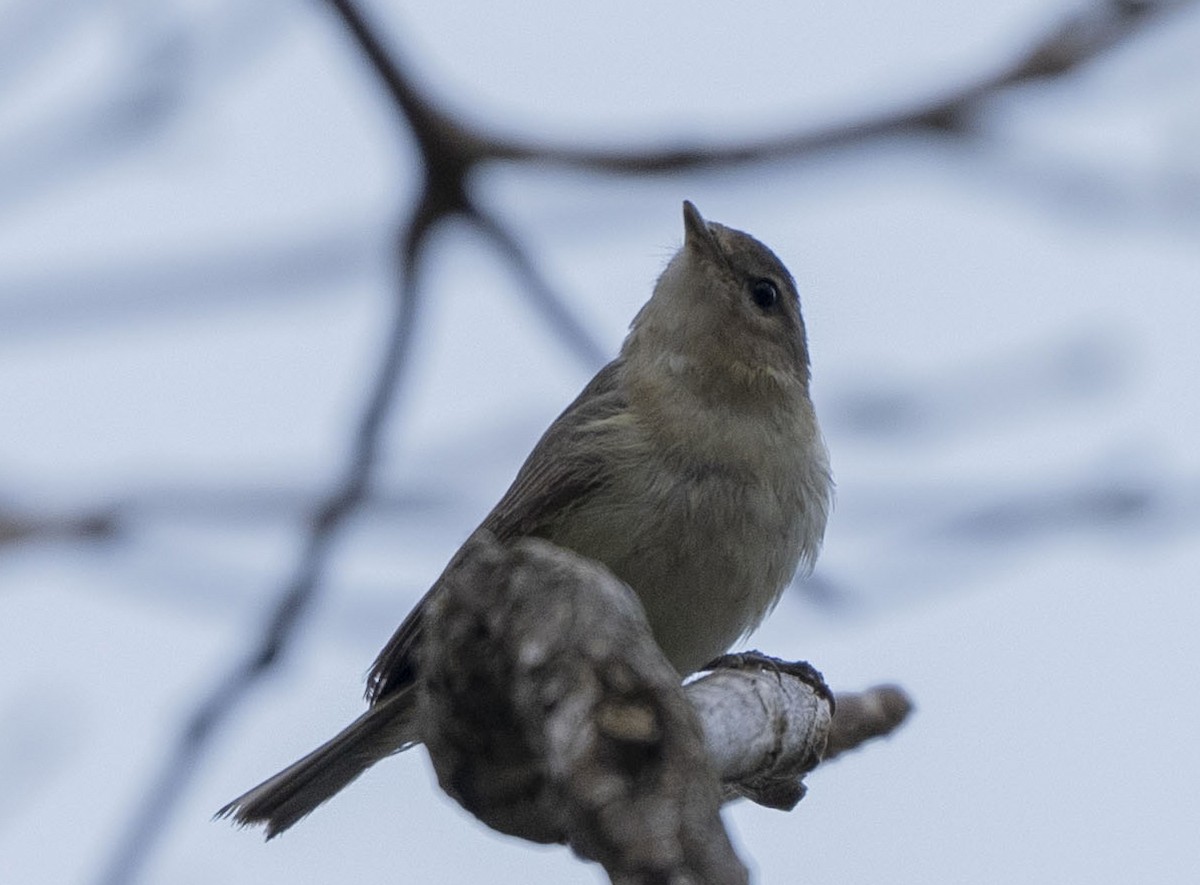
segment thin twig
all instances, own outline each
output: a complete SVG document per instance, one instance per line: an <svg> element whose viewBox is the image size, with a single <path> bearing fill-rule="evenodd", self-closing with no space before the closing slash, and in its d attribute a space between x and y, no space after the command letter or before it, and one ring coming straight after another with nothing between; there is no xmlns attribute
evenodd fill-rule
<svg viewBox="0 0 1200 885"><path fill-rule="evenodd" d="M629 175L661 174L700 168L725 167L783 159L799 159L887 137L925 130L962 138L970 134L974 120L986 101L1009 89L1071 74L1131 39L1165 15L1195 4L1195 0L1160 0L1146 3L1135 0L1106 0L1066 17L1037 38L1026 51L995 73L901 109L881 112L843 123L718 144L683 144L670 148L588 149L484 133L447 117L419 93L394 62L386 78L396 96L404 95L406 112L413 123L423 117L453 129L471 145L469 165L493 161L511 161L555 165ZM346 0L340 0L336 6L354 6Z"/></svg>
<svg viewBox="0 0 1200 885"><path fill-rule="evenodd" d="M682 145L667 149L591 149L501 138L493 159L513 159L628 175L659 174L700 168L729 167L755 162L805 158L893 136L924 131L960 138L970 135L983 103L1012 88L1071 74L1126 41L1166 14L1194 4L1195 0L1166 0L1162 2L1135 2L1131 0L1108 0L1069 16L1033 42L1031 47L998 72L899 110L888 111L843 123L720 144L706 145Z"/></svg>
<svg viewBox="0 0 1200 885"><path fill-rule="evenodd" d="M513 148L504 139L479 132L444 112L419 90L406 71L397 53L386 48L357 5L349 0L329 0L391 98L399 114L415 138L420 152L425 180L418 217L444 218L455 214L466 218L493 241L526 285L525 292L555 334L589 368L598 368L606 359L605 351L543 276L516 237L504 225L478 206L470 187L472 172L484 162L519 159L525 151Z"/></svg>
<svg viewBox="0 0 1200 885"><path fill-rule="evenodd" d="M492 241L498 250L514 269L534 307L572 351L585 363L597 369L607 361L606 351L572 312L567 304L555 291L542 274L537 265L516 237L490 214L475 209L470 218L475 226Z"/></svg>

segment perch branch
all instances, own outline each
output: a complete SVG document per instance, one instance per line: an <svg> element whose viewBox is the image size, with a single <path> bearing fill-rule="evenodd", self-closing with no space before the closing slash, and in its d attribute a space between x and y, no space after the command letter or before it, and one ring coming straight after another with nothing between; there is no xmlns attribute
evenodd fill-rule
<svg viewBox="0 0 1200 885"><path fill-rule="evenodd" d="M636 596L601 565L542 541L526 540L504 550L481 532L469 543L430 604L421 654L422 736L443 789L490 827L537 842L565 842L581 856L602 863L613 882L744 883L747 873L734 853L718 813L722 796L744 796L775 808L790 808L803 796L802 777L820 762L832 727L834 699L817 672L806 664L789 664L755 654L723 657L706 675L684 687L655 643ZM867 733L862 728L843 740L847 746Z"/></svg>

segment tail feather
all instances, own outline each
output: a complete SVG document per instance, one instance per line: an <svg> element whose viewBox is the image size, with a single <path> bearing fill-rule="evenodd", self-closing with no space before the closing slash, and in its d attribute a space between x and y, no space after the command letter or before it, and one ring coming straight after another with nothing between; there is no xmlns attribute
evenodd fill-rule
<svg viewBox="0 0 1200 885"><path fill-rule="evenodd" d="M231 818L240 826L265 825L268 840L287 829L345 787L377 761L420 742L415 721L416 691L410 689L399 691L375 705L330 740L285 769L221 808L216 814L217 818Z"/></svg>

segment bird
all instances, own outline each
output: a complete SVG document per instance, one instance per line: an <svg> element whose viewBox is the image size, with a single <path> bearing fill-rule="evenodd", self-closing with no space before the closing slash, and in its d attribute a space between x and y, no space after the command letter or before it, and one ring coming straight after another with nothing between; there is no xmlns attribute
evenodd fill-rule
<svg viewBox="0 0 1200 885"><path fill-rule="evenodd" d="M821 547L834 495L830 462L810 394L811 368L807 334L795 280L777 256L751 235L705 219L690 201L683 201L684 242L657 279L651 297L637 313L617 357L600 370L543 434L504 495L479 526L503 546L527 537L540 538L600 562L636 592L659 648L682 678L702 668L759 625L797 572L811 570ZM242 825L261 825L272 839L341 790L375 762L422 742L418 705L421 637L443 579L463 554L461 548L374 660L368 679L365 712L328 742L223 807L216 815Z"/></svg>

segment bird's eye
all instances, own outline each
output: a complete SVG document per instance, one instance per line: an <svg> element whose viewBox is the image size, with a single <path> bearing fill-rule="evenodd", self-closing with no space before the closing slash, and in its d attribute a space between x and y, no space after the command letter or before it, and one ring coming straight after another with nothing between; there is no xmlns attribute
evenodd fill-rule
<svg viewBox="0 0 1200 885"><path fill-rule="evenodd" d="M751 296L757 306L764 311L770 311L779 301L779 290L774 282L766 278L753 281L751 288Z"/></svg>

